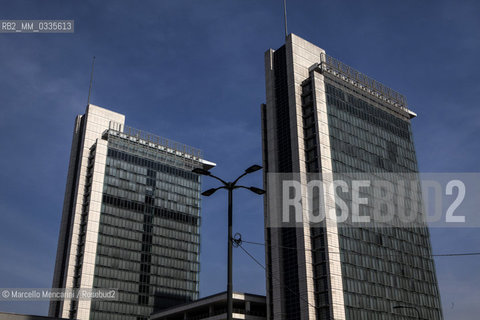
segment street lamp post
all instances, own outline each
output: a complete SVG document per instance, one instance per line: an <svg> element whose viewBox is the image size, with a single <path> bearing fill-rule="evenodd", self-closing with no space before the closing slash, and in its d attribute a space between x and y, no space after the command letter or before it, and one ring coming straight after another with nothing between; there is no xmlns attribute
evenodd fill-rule
<svg viewBox="0 0 480 320"><path fill-rule="evenodd" d="M404 306L396 305L398 306L393 306L393 309L412 309L416 311L417 317L418 319L422 319L420 313L420 312L416 307L410 306Z"/></svg>
<svg viewBox="0 0 480 320"><path fill-rule="evenodd" d="M265 194L265 190L254 187L248 187L237 185L238 181L247 174L255 172L261 169L262 167L258 165L253 165L245 170L245 172L232 182L227 182L220 178L212 174L207 170L200 168L196 168L192 170L195 173L211 177L216 179L222 183L222 186L204 191L202 195L209 197L218 190L221 189L228 189L228 252L227 295L227 320L232 320L233 308L233 297L232 262L232 243L233 239L232 232L233 200L233 190L240 188L247 189L259 195Z"/></svg>

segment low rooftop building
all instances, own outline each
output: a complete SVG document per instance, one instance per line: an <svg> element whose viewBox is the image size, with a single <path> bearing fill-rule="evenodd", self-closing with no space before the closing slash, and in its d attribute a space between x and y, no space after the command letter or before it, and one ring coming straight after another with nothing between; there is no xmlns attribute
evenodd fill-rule
<svg viewBox="0 0 480 320"><path fill-rule="evenodd" d="M211 296L205 297L195 301L188 303L172 307L151 315L150 320L197 320L201 319L208 320L222 320L227 319L227 295L225 291ZM266 300L265 296L243 293L233 293L233 319L254 320L266 320Z"/></svg>
<svg viewBox="0 0 480 320"><path fill-rule="evenodd" d="M33 315L20 314L4 312L0 312L0 320L69 320L67 319L45 316Z"/></svg>

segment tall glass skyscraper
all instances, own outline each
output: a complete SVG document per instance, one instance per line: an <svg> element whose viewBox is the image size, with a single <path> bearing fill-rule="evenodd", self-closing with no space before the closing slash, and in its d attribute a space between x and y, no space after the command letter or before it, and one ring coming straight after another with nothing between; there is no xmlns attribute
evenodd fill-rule
<svg viewBox="0 0 480 320"><path fill-rule="evenodd" d="M192 172L193 168L199 167L209 169L216 164L203 160L200 150L124 126L125 116L93 105L88 105L85 115L78 115L75 122L53 284L53 288L81 289L102 288L118 288L118 300L85 300L69 299L51 302L49 315L59 317L84 320L104 319L133 320L147 319L155 306L159 308L197 299L199 292L199 273L200 177Z"/></svg>
<svg viewBox="0 0 480 320"><path fill-rule="evenodd" d="M346 319L350 320L415 319L418 311L421 319L443 319L428 230L425 223L418 221L408 225L359 226L347 224L303 222L295 225L271 224L279 215L279 206L273 203L282 196L269 183L273 176L280 174L297 176L303 187L301 197L303 204L307 203L306 185L311 178L317 176L325 181L341 179L358 173L373 174L395 180L393 173L417 175L417 164L410 121L417 114L407 109L405 97L326 54L324 50L292 34L287 37L285 45L276 50L269 49L265 55L266 81L266 104L262 105L262 122L264 170L267 193L265 199L267 286L268 319ZM422 215L421 192L417 191L411 199L391 200L396 209L404 202L420 204L415 214ZM338 209L337 205L327 202L311 201L325 212ZM308 206L304 205L302 216L308 216ZM366 205L362 209L367 213L371 208Z"/></svg>

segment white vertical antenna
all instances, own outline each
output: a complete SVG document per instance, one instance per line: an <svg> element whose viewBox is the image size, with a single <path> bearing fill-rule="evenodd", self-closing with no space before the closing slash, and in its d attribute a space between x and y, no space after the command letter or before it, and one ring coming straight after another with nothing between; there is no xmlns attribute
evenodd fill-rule
<svg viewBox="0 0 480 320"><path fill-rule="evenodd" d="M93 56L92 63L91 75L90 79L89 90L88 94L87 107L90 103L90 101L92 86L93 80L94 66L95 60L95 56Z"/></svg>
<svg viewBox="0 0 480 320"><path fill-rule="evenodd" d="M285 33L285 37L286 39L288 34L287 29L287 15L286 0L283 1L284 7L284 21Z"/></svg>

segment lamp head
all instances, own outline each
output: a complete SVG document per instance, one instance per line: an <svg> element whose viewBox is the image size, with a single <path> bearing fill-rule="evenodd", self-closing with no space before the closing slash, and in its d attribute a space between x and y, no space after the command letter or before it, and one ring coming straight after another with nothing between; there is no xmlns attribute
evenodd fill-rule
<svg viewBox="0 0 480 320"><path fill-rule="evenodd" d="M219 189L215 188L211 188L213 189L209 189L203 192L202 193L203 196L207 196L207 197L211 195L217 191Z"/></svg>
<svg viewBox="0 0 480 320"><path fill-rule="evenodd" d="M253 165L246 169L245 172L246 173L248 174L259 170L262 169L262 166L258 165L254 164L256 165Z"/></svg>
<svg viewBox="0 0 480 320"><path fill-rule="evenodd" d="M253 192L259 195L262 195L266 193L266 191L262 189L258 188L251 186L253 187L249 187L248 189Z"/></svg>

